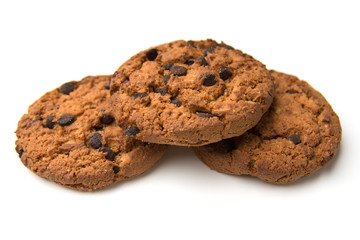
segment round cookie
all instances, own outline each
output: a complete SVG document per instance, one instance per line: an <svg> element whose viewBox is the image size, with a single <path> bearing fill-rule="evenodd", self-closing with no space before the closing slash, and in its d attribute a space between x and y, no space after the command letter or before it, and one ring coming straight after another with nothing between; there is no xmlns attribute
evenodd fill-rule
<svg viewBox="0 0 360 240"><path fill-rule="evenodd" d="M135 135L137 139L154 143L191 146L199 146L219 141L223 139L241 135L256 124L267 110L273 100L273 80L264 65L250 56L223 43L219 44L213 40L197 41L187 41L180 40L150 48L137 54L121 65L112 78L111 91L111 104L121 127L127 128L127 135Z"/></svg>
<svg viewBox="0 0 360 240"><path fill-rule="evenodd" d="M89 191L103 188L118 181L132 178L142 173L155 164L165 152L167 146L143 143L130 136L126 136L124 131L115 122L114 116L110 111L109 101L110 76L91 76L77 82L73 81L64 84L60 87L47 93L29 107L28 114L23 115L16 131L17 138L16 149L23 164L35 173L56 183L73 189Z"/></svg>
<svg viewBox="0 0 360 240"><path fill-rule="evenodd" d="M307 83L293 76L271 70L275 83L275 94L273 103L269 110L255 127L241 136L205 146L194 148L196 155L212 169L220 172L237 175L246 174L258 177L264 181L277 184L286 184L313 173L325 165L336 153L339 147L341 138L341 129L340 122L338 117L324 97Z"/></svg>

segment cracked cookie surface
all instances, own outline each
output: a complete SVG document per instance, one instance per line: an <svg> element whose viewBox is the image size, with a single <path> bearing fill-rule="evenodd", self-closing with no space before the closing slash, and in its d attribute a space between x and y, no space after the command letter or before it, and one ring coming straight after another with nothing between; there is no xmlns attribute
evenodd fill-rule
<svg viewBox="0 0 360 240"><path fill-rule="evenodd" d="M213 40L197 41L186 41L180 40L150 48L137 54L121 65L112 78L111 89L111 104L119 124L123 127L128 129L127 133L141 140L155 143L190 146L199 146L219 141L223 139L241 135L256 124L267 110L273 100L273 80L264 65L250 56L223 43L219 44Z"/></svg>
<svg viewBox="0 0 360 240"><path fill-rule="evenodd" d="M115 118L111 112L108 100L110 95L109 86L111 76L89 76L80 81L72 81L64 84L58 88L45 94L30 106L27 114L23 115L16 131L17 136L16 149L23 164L32 171L38 175L61 185L74 189L88 191L100 189L119 181L129 179L138 175L154 165L161 157L166 150L166 146L144 143L124 134L126 132L115 123Z"/></svg>
<svg viewBox="0 0 360 240"><path fill-rule="evenodd" d="M273 103L268 111L256 126L241 136L205 146L194 148L196 155L213 170L229 174L240 175L245 174L255 176L264 181L277 184L284 184L295 181L301 177L310 175L325 165L336 153L339 147L341 139L341 125L338 117L324 97L307 83L298 79L297 77L274 71L270 71L275 83L275 94Z"/></svg>

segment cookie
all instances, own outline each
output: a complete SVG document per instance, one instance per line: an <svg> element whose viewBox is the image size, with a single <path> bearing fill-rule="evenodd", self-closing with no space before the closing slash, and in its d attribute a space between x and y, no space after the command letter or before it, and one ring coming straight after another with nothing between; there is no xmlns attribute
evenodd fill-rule
<svg viewBox="0 0 360 240"><path fill-rule="evenodd" d="M341 137L341 129L340 122L338 117L324 97L307 83L298 79L297 77L274 71L270 71L275 81L275 94L273 103L269 110L255 127L243 135L206 146L194 148L195 152L200 159L212 169L224 173L238 175L245 174L255 176L264 181L277 184L284 184L292 182L304 176L308 176L327 164L329 160L333 158L339 148Z"/></svg>
<svg viewBox="0 0 360 240"><path fill-rule="evenodd" d="M29 107L28 113L22 116L16 131L17 138L16 149L23 164L33 172L58 184L78 190L90 191L103 188L116 182L129 179L142 173L154 165L161 157L166 150L166 146L144 143L126 135L125 130L116 125L114 115L109 111L110 81L111 76L91 76L79 81L69 82L54 90L47 93Z"/></svg>
<svg viewBox="0 0 360 240"><path fill-rule="evenodd" d="M223 43L219 44L213 40L197 41L187 41L180 40L156 46L141 52L132 57L117 69L112 79L111 90L111 103L115 114L121 126L128 129L127 134L147 142L188 146L198 146L207 144L240 135L255 125L271 104L273 97L273 80L264 65L250 56Z"/></svg>

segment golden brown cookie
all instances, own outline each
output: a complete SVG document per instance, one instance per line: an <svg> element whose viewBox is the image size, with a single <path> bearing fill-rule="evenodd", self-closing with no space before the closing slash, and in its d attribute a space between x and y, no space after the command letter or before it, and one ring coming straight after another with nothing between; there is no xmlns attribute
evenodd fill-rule
<svg viewBox="0 0 360 240"><path fill-rule="evenodd" d="M38 175L61 185L75 189L88 191L100 189L119 181L129 179L142 173L154 165L161 158L167 147L163 145L149 144L138 141L130 136L126 136L124 130L115 124L115 120L108 104L110 83L110 76L91 76L79 81L69 82L54 90L47 93L29 107L28 114L24 115L18 123L16 149L23 164Z"/></svg>
<svg viewBox="0 0 360 240"><path fill-rule="evenodd" d="M293 76L282 73L270 71L275 81L275 94L273 103L269 110L258 124L244 135L205 146L194 148L195 152L200 159L212 169L220 172L237 175L246 174L254 176L271 183L280 184L286 184L313 173L325 165L336 153L339 147L341 138L341 129L340 122L338 117L324 97L307 83Z"/></svg>
<svg viewBox="0 0 360 240"><path fill-rule="evenodd" d="M127 128L126 133L144 141L156 143L189 146L198 146L207 144L240 135L255 125L271 104L273 91L273 80L264 65L250 56L223 43L219 44L213 40L197 41L187 41L180 40L150 48L137 54L121 65L114 75L111 86L111 102L117 119L122 127Z"/></svg>

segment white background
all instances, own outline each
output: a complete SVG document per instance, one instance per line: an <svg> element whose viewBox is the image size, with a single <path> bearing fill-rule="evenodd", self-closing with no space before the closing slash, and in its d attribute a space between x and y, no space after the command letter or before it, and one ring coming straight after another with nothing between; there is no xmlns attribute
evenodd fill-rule
<svg viewBox="0 0 360 240"><path fill-rule="evenodd" d="M0 3L1 139L1 156L0 239L233 239L360 239L359 224L360 209L359 186L360 182L359 125L360 13L357 1L190 1L46 1L2 1ZM139 51L155 45L179 39L203 39L207 38L223 41L250 54L267 65L268 69L274 69L295 75L306 80L326 97L340 117L343 129L343 138L340 152L329 164L314 175L285 186L272 185L251 177L239 177L222 174L210 170L198 160L189 148L172 147L160 163L145 174L132 180L114 185L104 190L88 193L66 189L36 176L22 165L14 149L16 123L26 111L28 106L46 92L70 80L78 80L87 75L112 74L121 63Z"/></svg>

